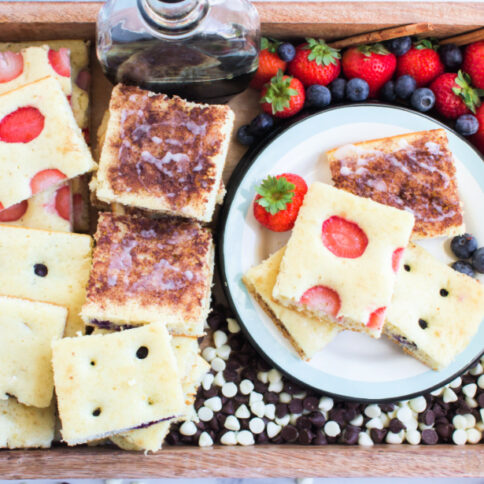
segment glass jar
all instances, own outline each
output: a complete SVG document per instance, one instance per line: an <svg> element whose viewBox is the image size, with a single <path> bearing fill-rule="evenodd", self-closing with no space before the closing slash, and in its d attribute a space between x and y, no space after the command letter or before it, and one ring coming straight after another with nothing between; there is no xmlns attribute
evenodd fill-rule
<svg viewBox="0 0 484 484"><path fill-rule="evenodd" d="M100 11L97 24L97 54L106 75L111 82L133 84L153 91L179 95L187 99L211 102L224 102L245 89L257 68L260 33L260 24L257 9L247 0L108 0Z"/></svg>

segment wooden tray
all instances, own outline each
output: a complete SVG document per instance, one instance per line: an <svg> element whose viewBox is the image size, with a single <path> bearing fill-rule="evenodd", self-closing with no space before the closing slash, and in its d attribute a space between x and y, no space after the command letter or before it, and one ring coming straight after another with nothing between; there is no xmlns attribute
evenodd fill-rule
<svg viewBox="0 0 484 484"><path fill-rule="evenodd" d="M307 477L322 476L423 477L438 476L484 477L484 445L455 446L451 445L424 446L392 445L386 444L369 448L339 445L319 446L270 445L247 447L216 446L212 448L185 447L167 448L156 454L144 455L140 453L122 451L111 448L59 447L48 450L0 451L0 479L66 478L231 477ZM263 31L267 35L290 37L317 36L332 40L378 29L412 23L429 22L435 25L434 36L442 38L479 29L484 25L484 3L478 2L455 3L397 2L358 3L354 2L331 3L279 2L254 2L260 13ZM15 41L77 38L94 40L96 16L102 3L0 2L0 41ZM111 86L103 77L93 51L92 133L95 133L110 94ZM237 124L242 124L252 118L257 103L249 92L241 94L230 103L237 113ZM240 145L233 144L224 176L226 180L244 150Z"/></svg>

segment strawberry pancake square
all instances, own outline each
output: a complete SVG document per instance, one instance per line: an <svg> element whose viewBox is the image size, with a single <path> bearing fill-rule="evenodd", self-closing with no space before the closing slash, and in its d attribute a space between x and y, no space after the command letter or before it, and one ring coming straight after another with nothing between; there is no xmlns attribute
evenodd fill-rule
<svg viewBox="0 0 484 484"><path fill-rule="evenodd" d="M72 219L72 192L68 183L57 187L51 188L6 209L0 211L0 223L40 229L67 232L73 232Z"/></svg>
<svg viewBox="0 0 484 484"><path fill-rule="evenodd" d="M381 336L385 313L391 300L397 272L404 249L408 243L414 222L414 216L408 212L383 205L316 181L311 185L301 208L283 258L273 293L273 298L286 306L316 317L338 323L344 328L360 332L365 332L376 338Z"/></svg>
<svg viewBox="0 0 484 484"><path fill-rule="evenodd" d="M57 186L71 178L93 170L96 166L81 132L74 119L70 106L57 81L50 76L0 95L0 208L7 208L50 188Z"/></svg>
<svg viewBox="0 0 484 484"><path fill-rule="evenodd" d="M102 213L99 218L97 230L95 235L96 245L93 256L93 264L87 288L87 297L81 311L81 316L86 324L108 329L122 329L127 326L140 325L161 321L165 323L172 334L198 336L203 335L205 321L209 312L214 252L211 232L197 222L169 217L156 220L136 215L115 215L111 213Z"/></svg>
<svg viewBox="0 0 484 484"><path fill-rule="evenodd" d="M370 198L377 202L409 211L415 215L415 225L411 239L417 239L464 233L463 212L456 180L453 156L448 147L448 142L445 130L438 129L355 143L332 150L327 153L334 185L357 195Z"/></svg>

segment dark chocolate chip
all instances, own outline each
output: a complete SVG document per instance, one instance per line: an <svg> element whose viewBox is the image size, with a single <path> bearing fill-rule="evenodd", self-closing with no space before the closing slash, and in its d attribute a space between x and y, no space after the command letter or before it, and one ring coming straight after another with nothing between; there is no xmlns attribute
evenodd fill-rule
<svg viewBox="0 0 484 484"><path fill-rule="evenodd" d="M101 412L101 408L97 407L97 408L93 410L92 414L95 418L96 417L100 416Z"/></svg>
<svg viewBox="0 0 484 484"><path fill-rule="evenodd" d="M316 445L327 445L328 443L327 439L324 433L320 430L319 430L315 432L315 434L312 443Z"/></svg>
<svg viewBox="0 0 484 484"><path fill-rule="evenodd" d="M379 404L380 409L384 412L388 413L393 411L395 407L396 406L392 403L382 403L384 404Z"/></svg>
<svg viewBox="0 0 484 484"><path fill-rule="evenodd" d="M287 442L294 442L298 439L299 433L296 427L290 424L282 428L281 433L282 438Z"/></svg>
<svg viewBox="0 0 484 484"><path fill-rule="evenodd" d="M343 416L345 421L348 422L354 419L357 415L358 414L356 409L352 408L348 408L344 410Z"/></svg>
<svg viewBox="0 0 484 484"><path fill-rule="evenodd" d="M194 407L197 412L204 404L204 400L201 398L196 397L198 398L195 400Z"/></svg>
<svg viewBox="0 0 484 484"><path fill-rule="evenodd" d="M345 421L345 410L342 408L334 408L329 411L328 417L329 415L329 420L333 420L338 423L340 427L344 425Z"/></svg>
<svg viewBox="0 0 484 484"><path fill-rule="evenodd" d="M265 444L269 442L269 439L266 432L264 430L263 432L257 435L256 438L256 442L259 444Z"/></svg>
<svg viewBox="0 0 484 484"><path fill-rule="evenodd" d="M406 264L404 266L405 271L410 272L411 268L410 265Z"/></svg>
<svg viewBox="0 0 484 484"><path fill-rule="evenodd" d="M450 439L453 432L453 426L449 424L440 424L436 425L435 429L439 437L445 442L446 442Z"/></svg>
<svg viewBox="0 0 484 484"><path fill-rule="evenodd" d="M423 329L426 329L428 326L427 320L426 322L425 320L420 318L418 321L419 326Z"/></svg>
<svg viewBox="0 0 484 484"><path fill-rule="evenodd" d="M318 411L314 411L316 412L311 412L308 416L308 417L313 425L320 428L323 427L326 421L324 414Z"/></svg>
<svg viewBox="0 0 484 484"><path fill-rule="evenodd" d="M85 328L85 335L89 335L93 333L94 329L94 326L88 325L86 325Z"/></svg>
<svg viewBox="0 0 484 484"><path fill-rule="evenodd" d="M303 391L301 387L292 382L286 381L284 383L284 391L291 394L297 394L302 392Z"/></svg>
<svg viewBox="0 0 484 484"><path fill-rule="evenodd" d="M477 399L476 399L479 406L479 407L484 408L484 392L478 395Z"/></svg>
<svg viewBox="0 0 484 484"><path fill-rule="evenodd" d="M264 394L264 401L267 403L277 404L279 401L279 397L277 393L273 392L267 392L265 393Z"/></svg>
<svg viewBox="0 0 484 484"><path fill-rule="evenodd" d="M424 444L433 445L437 443L439 439L439 437L437 433L434 429L426 429L422 431L422 441Z"/></svg>
<svg viewBox="0 0 484 484"><path fill-rule="evenodd" d="M209 326L213 331L217 330L225 323L225 319L221 314L216 312L212 312L207 318L207 322Z"/></svg>
<svg viewBox="0 0 484 484"><path fill-rule="evenodd" d="M232 399L228 399L226 403L223 405L221 410L224 414L229 415L233 415L235 411L234 404Z"/></svg>
<svg viewBox="0 0 484 484"><path fill-rule="evenodd" d="M254 390L259 393L263 393L262 394L266 392L268 387L266 387L268 386L259 380L255 380L257 381L253 381L254 385Z"/></svg>
<svg viewBox="0 0 484 484"><path fill-rule="evenodd" d="M137 351L136 354L137 358L140 359L144 359L148 356L149 352L148 348L145 346L140 346Z"/></svg>
<svg viewBox="0 0 484 484"><path fill-rule="evenodd" d="M37 276L42 277L44 277L48 274L48 270L47 266L41 263L39 263L34 265L34 272Z"/></svg>
<svg viewBox="0 0 484 484"><path fill-rule="evenodd" d="M216 387L211 387L207 390L203 390L203 394L206 399L208 399L214 397L218 394L218 391Z"/></svg>
<svg viewBox="0 0 484 484"><path fill-rule="evenodd" d="M418 420L426 425L430 426L434 424L435 420L435 416L432 410L428 409L426 409L426 410L418 415Z"/></svg>
<svg viewBox="0 0 484 484"><path fill-rule="evenodd" d="M307 416L301 415L296 421L296 427L299 429L311 429L312 425L311 421Z"/></svg>
<svg viewBox="0 0 484 484"><path fill-rule="evenodd" d="M247 395L237 394L233 397L236 402L240 404L243 403L245 404L249 402L249 396Z"/></svg>
<svg viewBox="0 0 484 484"><path fill-rule="evenodd" d="M283 443L284 441L283 436L282 438L281 432L271 439L272 444L273 443L278 445Z"/></svg>
<svg viewBox="0 0 484 484"><path fill-rule="evenodd" d="M307 397L303 399L303 407L304 409L309 411L313 411L318 409L319 401L318 397L312 396L307 396Z"/></svg>
<svg viewBox="0 0 484 484"><path fill-rule="evenodd" d="M237 371L226 367L223 372L224 377L226 381L230 382L234 382L238 383L238 382L240 379Z"/></svg>
<svg viewBox="0 0 484 484"><path fill-rule="evenodd" d="M344 430L342 436L342 442L348 445L352 445L357 444L360 431L360 428L352 425L348 425Z"/></svg>
<svg viewBox="0 0 484 484"><path fill-rule="evenodd" d="M447 297L449 293L447 289L442 288L439 293L442 297Z"/></svg>
<svg viewBox="0 0 484 484"><path fill-rule="evenodd" d="M289 402L288 407L290 412L294 414L298 414L302 413L303 409L303 403L302 399L294 398Z"/></svg>
<svg viewBox="0 0 484 484"><path fill-rule="evenodd" d="M372 428L370 431L370 436L374 443L382 443L384 440L386 436L388 430L384 428L382 429Z"/></svg>
<svg viewBox="0 0 484 484"><path fill-rule="evenodd" d="M444 402L439 402L438 404L437 402L433 404L431 409L434 414L435 418L444 417L446 416L446 412L442 405L440 405Z"/></svg>
<svg viewBox="0 0 484 484"><path fill-rule="evenodd" d="M287 404L283 403L280 403L276 404L276 409L275 414L277 418L282 418L284 417L289 413Z"/></svg>
<svg viewBox="0 0 484 484"><path fill-rule="evenodd" d="M209 428L214 431L217 432L219 431L221 427L217 419L216 418L212 418L208 423L209 424Z"/></svg>
<svg viewBox="0 0 484 484"><path fill-rule="evenodd" d="M314 437L313 433L308 429L304 428L299 430L299 434L298 443L302 444L303 445L310 445Z"/></svg>
<svg viewBox="0 0 484 484"><path fill-rule="evenodd" d="M392 433L398 433L402 430L406 428L404 424L400 420L396 418L392 418L389 423L389 428Z"/></svg>

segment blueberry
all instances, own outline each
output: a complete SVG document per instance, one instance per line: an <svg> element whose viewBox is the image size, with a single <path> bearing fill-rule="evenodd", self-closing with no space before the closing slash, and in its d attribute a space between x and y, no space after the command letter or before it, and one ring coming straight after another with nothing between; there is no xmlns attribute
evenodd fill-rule
<svg viewBox="0 0 484 484"><path fill-rule="evenodd" d="M243 125L238 129L237 134L237 140L243 145L249 146L249 145L253 144L255 140L255 136L253 135L249 132L249 125Z"/></svg>
<svg viewBox="0 0 484 484"><path fill-rule="evenodd" d="M367 99L369 95L369 87L368 83L364 80L360 78L354 78L347 82L346 89L346 96L350 101L357 102L363 101Z"/></svg>
<svg viewBox="0 0 484 484"><path fill-rule="evenodd" d="M329 89L330 89L333 101L334 102L344 101L345 96L346 80L342 78L337 78L329 85Z"/></svg>
<svg viewBox="0 0 484 484"><path fill-rule="evenodd" d="M474 115L470 114L464 114L459 116L456 121L455 128L458 132L464 136L470 136L476 133L479 129L479 121Z"/></svg>
<svg viewBox="0 0 484 484"><path fill-rule="evenodd" d="M451 266L453 269L459 272L467 275L471 277L475 277L475 273L472 266L469 262L459 260L459 261L454 262Z"/></svg>
<svg viewBox="0 0 484 484"><path fill-rule="evenodd" d="M393 102L396 100L395 87L395 83L391 80L385 83L382 88L380 92L380 96L382 100L389 102Z"/></svg>
<svg viewBox="0 0 484 484"><path fill-rule="evenodd" d="M455 256L461 259L467 259L471 257L473 253L477 248L477 240L471 235L465 232L464 234L453 237L450 245L451 249Z"/></svg>
<svg viewBox="0 0 484 484"><path fill-rule="evenodd" d="M293 60L295 56L296 50L294 46L291 43L285 42L279 45L277 49L277 53L279 57L282 61L289 62Z"/></svg>
<svg viewBox="0 0 484 484"><path fill-rule="evenodd" d="M48 273L48 269L46 265L39 263L34 265L34 272L37 276L41 277L45 277Z"/></svg>
<svg viewBox="0 0 484 484"><path fill-rule="evenodd" d="M484 273L484 247L483 247L476 249L472 256L472 265L476 271L480 273Z"/></svg>
<svg viewBox="0 0 484 484"><path fill-rule="evenodd" d="M397 96L402 99L408 99L412 94L415 90L417 86L416 80L412 76L408 75L402 75L396 79L395 84L395 91Z"/></svg>
<svg viewBox="0 0 484 484"><path fill-rule="evenodd" d="M449 44L439 47L438 53L442 62L446 68L450 70L454 70L458 68L462 64L463 60L462 51L457 45L453 44Z"/></svg>
<svg viewBox="0 0 484 484"><path fill-rule="evenodd" d="M410 99L410 103L413 108L421 112L426 112L430 110L434 106L435 102L435 96L433 92L428 88L417 88L413 93Z"/></svg>
<svg viewBox="0 0 484 484"><path fill-rule="evenodd" d="M306 102L308 106L313 107L320 108L328 106L331 102L331 94L330 90L326 87L322 85L315 84L310 86L306 89Z"/></svg>
<svg viewBox="0 0 484 484"><path fill-rule="evenodd" d="M250 124L248 129L250 134L256 137L262 136L264 134L273 127L274 123L273 117L266 113L260 113L252 120Z"/></svg>
<svg viewBox="0 0 484 484"><path fill-rule="evenodd" d="M412 45L412 41L410 37L406 36L407 37L402 37L394 39L387 41L386 45L389 50L395 55L400 56L406 53L410 49Z"/></svg>

